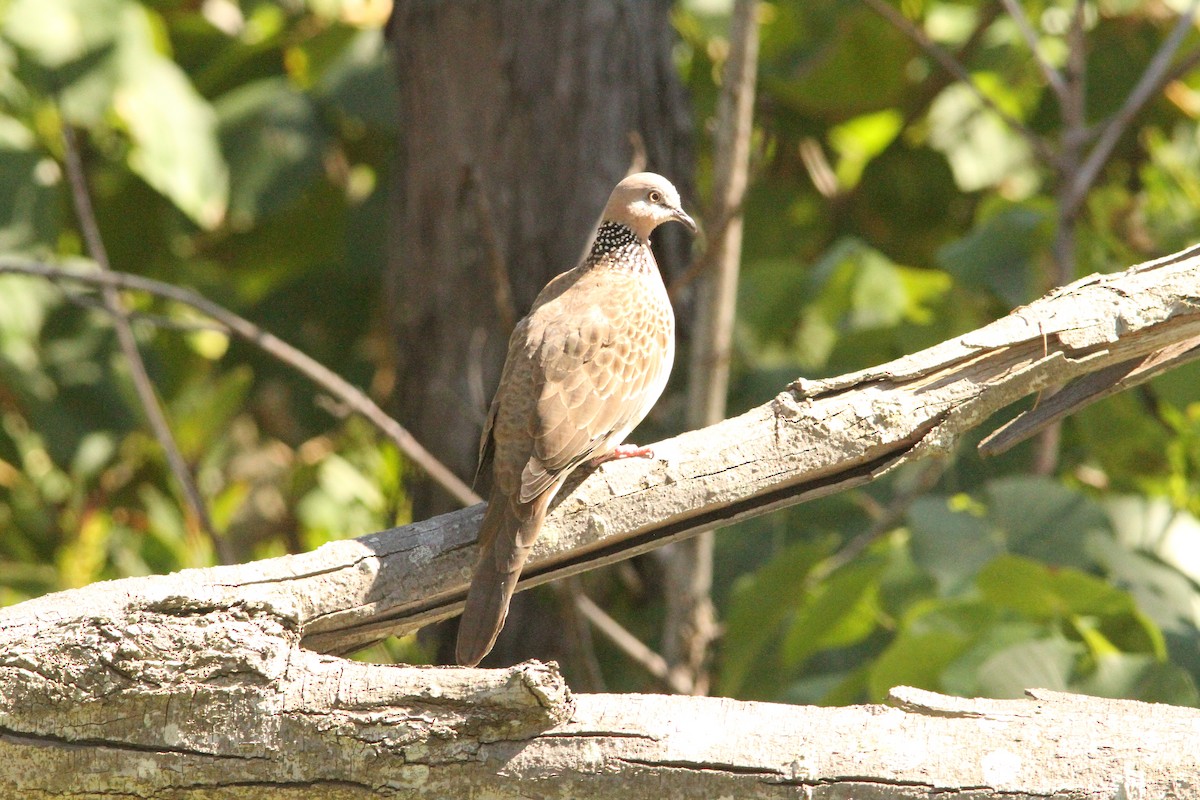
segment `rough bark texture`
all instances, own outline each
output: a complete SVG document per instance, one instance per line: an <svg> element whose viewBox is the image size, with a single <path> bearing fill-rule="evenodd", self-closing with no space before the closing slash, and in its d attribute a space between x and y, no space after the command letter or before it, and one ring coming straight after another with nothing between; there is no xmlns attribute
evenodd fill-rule
<svg viewBox="0 0 1200 800"><path fill-rule="evenodd" d="M554 667L531 662L505 670L395 667L350 662L302 650L287 614L251 603L214 611L183 597L158 594L132 618L116 596L86 610L32 602L0 628L0 796L36 800L47 798L443 798L477 796L493 798L857 798L1193 798L1200 792L1200 711L1034 691L1031 700L963 700L905 688L894 690L888 706L817 708L692 697L572 695Z"/></svg>
<svg viewBox="0 0 1200 800"><path fill-rule="evenodd" d="M933 797L1192 798L1200 794L1200 711L1038 693L1036 702L950 700L906 690L897 697L901 707L803 708L697 698L570 695L555 670L531 663L506 671L370 666L327 655L452 614L460 607L474 556L479 507L402 528L262 562L96 584L0 610L0 797L267 797L464 796L473 791L495 797ZM864 483L904 461L945 450L998 409L1045 387L1064 384L1068 411L1107 391L1096 375L1130 386L1162 369L1200 355L1200 248L1111 275L1086 278L979 330L881 367L825 381L795 383L773 401L740 417L655 445L658 461L609 463L564 494L531 558L527 585L622 558L714 524ZM1024 419L1052 418L1060 409L1041 405Z"/></svg>

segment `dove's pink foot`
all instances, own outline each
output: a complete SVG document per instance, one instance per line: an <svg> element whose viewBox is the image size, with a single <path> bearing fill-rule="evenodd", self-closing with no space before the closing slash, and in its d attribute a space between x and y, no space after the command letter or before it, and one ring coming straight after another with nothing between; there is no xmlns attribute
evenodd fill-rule
<svg viewBox="0 0 1200 800"><path fill-rule="evenodd" d="M652 448L645 446L640 446L629 444L623 444L618 446L608 453L591 459L590 465L594 467L609 461L628 458L654 458L654 452Z"/></svg>

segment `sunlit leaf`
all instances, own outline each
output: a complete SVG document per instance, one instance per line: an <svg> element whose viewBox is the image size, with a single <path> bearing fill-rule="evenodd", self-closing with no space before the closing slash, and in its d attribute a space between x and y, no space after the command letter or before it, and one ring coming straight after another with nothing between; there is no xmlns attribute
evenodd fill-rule
<svg viewBox="0 0 1200 800"><path fill-rule="evenodd" d="M1027 559L1008 555L998 557L981 570L977 578L977 585L986 602L1015 611L1032 619L1048 620L1073 615L1106 615L1132 613L1134 607L1129 595L1109 585L1106 581L1071 568L1055 568Z"/></svg>
<svg viewBox="0 0 1200 800"><path fill-rule="evenodd" d="M881 558L857 562L839 570L808 592L790 619L781 647L781 655L785 666L795 669L814 653L825 648L842 647L859 642L870 634L878 623L878 580L888 565Z"/></svg>
<svg viewBox="0 0 1200 800"><path fill-rule="evenodd" d="M990 110L986 109L972 90L959 82L944 89L930 109L930 142L946 154L960 189L969 192L1001 185L1005 196L1012 199L1026 198L1037 187L1039 178L1026 139ZM1016 104L1003 96L1003 82L998 80L985 81L982 76L976 75L976 85L985 85L989 95L996 99L1012 113Z"/></svg>
<svg viewBox="0 0 1200 800"><path fill-rule="evenodd" d="M48 68L61 68L113 42L120 30L128 0L11 0L2 16L2 33L29 55Z"/></svg>
<svg viewBox="0 0 1200 800"><path fill-rule="evenodd" d="M1131 595L1101 579L1071 568L1055 568L1015 556L1001 556L984 568L977 577L977 585L985 601L1016 612L1031 620L1069 622L1084 641L1092 641L1097 654L1109 653L1115 647L1127 652L1149 652L1160 657L1166 654L1162 632L1135 604Z"/></svg>
<svg viewBox="0 0 1200 800"><path fill-rule="evenodd" d="M213 228L224 219L228 198L228 171L217 140L216 116L207 101L198 94L183 71L171 60L155 50L155 38L148 12L139 6L129 6L124 13L120 51L121 79L113 98L114 111L128 132L133 144L129 157L130 167L153 187L165 195L201 227Z"/></svg>
<svg viewBox="0 0 1200 800"><path fill-rule="evenodd" d="M902 128L902 117L894 108L880 111L855 118L832 128L829 135L830 143L840 156L835 168L839 185L845 189L851 189L858 184L867 163L886 148Z"/></svg>
<svg viewBox="0 0 1200 800"><path fill-rule="evenodd" d="M868 683L868 695L874 701L882 700L893 687L900 686L912 686L936 691L941 689L941 672L969 646L972 637L966 634L953 635L941 632L905 633L900 634L869 668Z"/></svg>

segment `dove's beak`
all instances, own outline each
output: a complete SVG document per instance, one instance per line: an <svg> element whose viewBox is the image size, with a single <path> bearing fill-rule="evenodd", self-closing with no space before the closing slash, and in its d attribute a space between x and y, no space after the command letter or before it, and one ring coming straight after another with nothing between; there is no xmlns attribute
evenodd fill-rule
<svg viewBox="0 0 1200 800"><path fill-rule="evenodd" d="M691 216L690 216L680 208L674 208L673 213L674 219L680 222L693 233L696 233L698 229L696 223Z"/></svg>

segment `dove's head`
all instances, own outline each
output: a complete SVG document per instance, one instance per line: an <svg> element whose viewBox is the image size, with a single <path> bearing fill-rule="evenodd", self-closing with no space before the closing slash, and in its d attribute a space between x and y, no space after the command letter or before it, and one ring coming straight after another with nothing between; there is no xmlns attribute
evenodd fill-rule
<svg viewBox="0 0 1200 800"><path fill-rule="evenodd" d="M682 210L680 198L677 190L667 179L657 174L644 172L631 175L623 179L614 189L605 208L603 219L624 225L631 229L644 241L657 226L668 221L675 220L680 222L693 232L697 230L696 224L690 216Z"/></svg>

